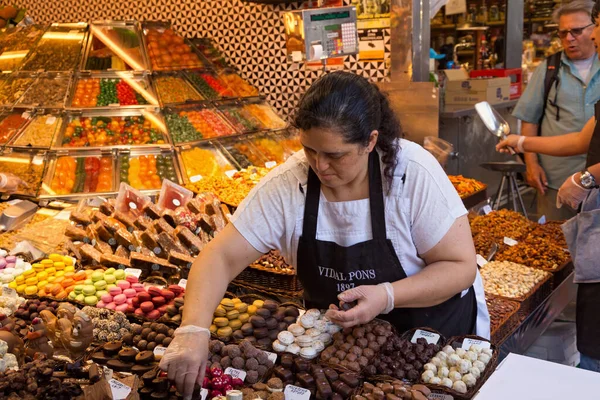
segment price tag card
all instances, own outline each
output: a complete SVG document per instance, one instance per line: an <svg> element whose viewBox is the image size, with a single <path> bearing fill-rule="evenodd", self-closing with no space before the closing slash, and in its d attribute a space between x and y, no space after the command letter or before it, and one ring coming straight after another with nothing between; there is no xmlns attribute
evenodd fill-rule
<svg viewBox="0 0 600 400"><path fill-rule="evenodd" d="M230 375L234 378L238 378L244 381L247 374L246 371L241 370L229 367L225 369L224 373Z"/></svg>
<svg viewBox="0 0 600 400"><path fill-rule="evenodd" d="M491 347L491 345L489 342L482 340L467 338L466 339L465 338L461 347L465 350L469 350L472 345L473 345L482 349Z"/></svg>
<svg viewBox="0 0 600 400"><path fill-rule="evenodd" d="M229 171L225 171L225 174L230 178L234 177L232 176L238 171L236 170L227 170Z"/></svg>
<svg viewBox="0 0 600 400"><path fill-rule="evenodd" d="M158 357L162 357L165 353L167 349L166 347L160 346L156 346L153 351L154 355Z"/></svg>
<svg viewBox="0 0 600 400"><path fill-rule="evenodd" d="M306 389L292 385L287 385L284 391L284 395L286 400L310 400L311 392L307 389Z"/></svg>
<svg viewBox="0 0 600 400"><path fill-rule="evenodd" d="M265 163L265 167L270 169L271 168L275 167L277 164L277 162L275 161L270 161Z"/></svg>
<svg viewBox="0 0 600 400"><path fill-rule="evenodd" d="M17 297L17 293L14 289L7 287L2 287L2 295L8 297Z"/></svg>
<svg viewBox="0 0 600 400"><path fill-rule="evenodd" d="M71 211L64 210L60 212L54 217L54 219L61 220L66 220L68 221L70 219Z"/></svg>
<svg viewBox="0 0 600 400"><path fill-rule="evenodd" d="M26 111L27 112L23 112L21 116L22 116L23 119L29 119L30 117L30 113Z"/></svg>
<svg viewBox="0 0 600 400"><path fill-rule="evenodd" d="M129 394L131 391L131 387L128 386L115 379L111 379L110 378L109 383L111 389L113 400L121 400L126 399Z"/></svg>
<svg viewBox="0 0 600 400"><path fill-rule="evenodd" d="M543 215L539 218L538 223L541 224L545 224L546 222L546 217L547 216Z"/></svg>
<svg viewBox="0 0 600 400"><path fill-rule="evenodd" d="M411 343L416 343L418 338L424 338L427 342L429 344L437 344L440 338L440 335L433 332L431 332L423 330L416 330L412 338L411 339Z"/></svg>
<svg viewBox="0 0 600 400"><path fill-rule="evenodd" d="M518 244L518 242L512 238L504 237L504 241L503 239L504 244L511 246L514 246Z"/></svg>
<svg viewBox="0 0 600 400"><path fill-rule="evenodd" d="M57 119L56 118L55 116L51 116L47 117L47 118L45 122L47 125L51 125L55 123Z"/></svg>
<svg viewBox="0 0 600 400"><path fill-rule="evenodd" d="M103 368L104 375L106 380L109 381L112 379L113 374L113 370L105 366L101 367Z"/></svg>
<svg viewBox="0 0 600 400"><path fill-rule="evenodd" d="M204 388L202 388L200 393L201 397L201 400L206 400L208 396L208 389Z"/></svg>
<svg viewBox="0 0 600 400"><path fill-rule="evenodd" d="M126 274L132 275L138 278L141 276L142 272L142 270L141 269L131 268L125 268L125 270L124 270Z"/></svg>
<svg viewBox="0 0 600 400"><path fill-rule="evenodd" d="M180 279L179 284L178 282L178 286L179 286L185 289L187 284L187 279Z"/></svg>
<svg viewBox="0 0 600 400"><path fill-rule="evenodd" d="M431 393L427 396L428 400L454 400L453 396L445 394L439 393Z"/></svg>
<svg viewBox="0 0 600 400"><path fill-rule="evenodd" d="M269 360L270 360L274 363L276 362L277 358L277 354L272 352L264 351L267 355Z"/></svg>
<svg viewBox="0 0 600 400"><path fill-rule="evenodd" d="M482 267L488 263L488 262L484 257L479 254L476 255L477 265L480 267Z"/></svg>
<svg viewBox="0 0 600 400"><path fill-rule="evenodd" d="M489 205L485 205L482 210L483 210L483 211L485 215L489 214L492 210L491 206Z"/></svg>

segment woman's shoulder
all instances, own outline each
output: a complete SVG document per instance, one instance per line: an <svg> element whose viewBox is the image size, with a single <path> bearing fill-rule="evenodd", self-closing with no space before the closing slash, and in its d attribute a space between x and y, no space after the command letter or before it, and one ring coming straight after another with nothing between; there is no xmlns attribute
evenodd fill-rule
<svg viewBox="0 0 600 400"><path fill-rule="evenodd" d="M432 172L439 172L441 167L435 157L420 145L414 142L404 139L398 139L399 150L397 156L397 165L394 171L394 177L404 177L408 169L414 169Z"/></svg>

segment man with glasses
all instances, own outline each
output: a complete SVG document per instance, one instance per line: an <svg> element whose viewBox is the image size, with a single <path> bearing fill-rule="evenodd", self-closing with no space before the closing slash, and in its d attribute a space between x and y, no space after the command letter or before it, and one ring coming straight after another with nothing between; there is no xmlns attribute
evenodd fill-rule
<svg viewBox="0 0 600 400"><path fill-rule="evenodd" d="M564 50L556 61L556 65L546 60L537 67L526 89L515 108L513 115L522 121L521 134L525 136L556 136L581 130L585 124L594 114L594 105L600 98L600 65L592 39L593 25L591 14L594 5L593 1L576 0L566 4L555 10L553 17L558 26L557 34L562 43ZM566 207L556 209L557 191L568 177L584 168L586 157L582 155L567 157L556 157L531 153L525 153L528 183L538 191L538 213L551 220L569 219L576 213ZM546 78L546 74L553 74L554 78L551 83ZM546 83L551 84L546 97Z"/></svg>

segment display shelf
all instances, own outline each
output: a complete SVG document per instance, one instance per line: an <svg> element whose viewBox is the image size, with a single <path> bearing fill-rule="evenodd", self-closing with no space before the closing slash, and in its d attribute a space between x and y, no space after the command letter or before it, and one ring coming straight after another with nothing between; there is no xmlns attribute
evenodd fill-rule
<svg viewBox="0 0 600 400"><path fill-rule="evenodd" d="M258 166L263 167L270 160L246 138L240 137L241 138L222 139L217 141L223 152L227 157L242 168L247 168L253 166Z"/></svg>
<svg viewBox="0 0 600 400"><path fill-rule="evenodd" d="M268 163L272 163L281 164L295 152L289 149L284 146L279 138L272 134L259 133L250 136L248 139L265 157Z"/></svg>
<svg viewBox="0 0 600 400"><path fill-rule="evenodd" d="M215 73L207 70L194 70L192 71L186 71L186 75L197 91L203 95L207 100L218 100L226 98L233 98L237 96L232 89Z"/></svg>
<svg viewBox="0 0 600 400"><path fill-rule="evenodd" d="M46 152L42 151L5 148L0 154L0 171L8 171L23 180L26 184L20 184L14 194L30 197L37 197L44 173L46 161Z"/></svg>
<svg viewBox="0 0 600 400"><path fill-rule="evenodd" d="M0 38L0 70L4 72L13 71L17 70L21 65L29 53L35 46L47 28L40 25L31 25L26 27L17 27L5 29Z"/></svg>
<svg viewBox="0 0 600 400"><path fill-rule="evenodd" d="M233 173L241 167L235 162L228 159L219 148L208 142L181 146L176 149L185 182L195 182L205 177L218 176L227 176L227 173Z"/></svg>
<svg viewBox="0 0 600 400"><path fill-rule="evenodd" d="M22 96L35 80L35 78L29 74L25 73L13 73L8 75L2 74L0 76L0 106L12 107Z"/></svg>
<svg viewBox="0 0 600 400"><path fill-rule="evenodd" d="M193 103L201 103L206 101L206 98L197 91L191 83L187 80L185 75L179 72L172 72L170 73L155 73L152 78L155 89L159 97L161 106L163 107L170 106Z"/></svg>
<svg viewBox="0 0 600 400"><path fill-rule="evenodd" d="M89 36L80 68L81 71L147 71L150 69L137 23L133 21L123 21L119 22L109 21L91 23Z"/></svg>
<svg viewBox="0 0 600 400"><path fill-rule="evenodd" d="M218 108L220 112L224 115L228 122L240 133L248 133L255 132L261 129L262 125L259 120L246 110L244 109L243 105L236 102L231 104L220 104Z"/></svg>
<svg viewBox="0 0 600 400"><path fill-rule="evenodd" d="M165 110L165 118L170 136L174 144L194 142L221 137L232 136L240 134L225 120L223 115L214 107L210 105L190 105Z"/></svg>
<svg viewBox="0 0 600 400"><path fill-rule="evenodd" d="M45 73L37 76L36 78L20 98L15 104L16 107L32 108L63 109L65 106L66 99L70 89L72 81L72 77L70 73Z"/></svg>
<svg viewBox="0 0 600 400"><path fill-rule="evenodd" d="M223 55L215 46L213 41L209 38L198 38L192 40L193 45L197 48L208 61L216 68L221 69L226 68L230 68L230 66Z"/></svg>
<svg viewBox="0 0 600 400"><path fill-rule="evenodd" d="M24 112L21 110L14 110L10 111L7 111L1 114L0 115L0 146L4 146L24 128L31 118L31 116L28 112Z"/></svg>
<svg viewBox="0 0 600 400"><path fill-rule="evenodd" d="M278 130L286 128L287 124L282 120L268 103L262 100L254 99L256 100L244 100L242 103L242 109L247 112L255 118L261 123L261 128L265 130Z"/></svg>
<svg viewBox="0 0 600 400"><path fill-rule="evenodd" d="M219 78L229 86L234 93L234 96L241 98L253 97L257 97L260 95L258 89L247 82L242 78L241 78L237 72L230 68L219 71Z"/></svg>
<svg viewBox="0 0 600 400"><path fill-rule="evenodd" d="M157 193L161 188L163 179L167 179L178 184L183 182L182 176L173 150L167 149L133 149L131 150L120 150L118 154L117 176L118 178L117 187L123 182L145 193Z"/></svg>
<svg viewBox="0 0 600 400"><path fill-rule="evenodd" d="M6 145L15 148L31 148L48 149L51 147L55 134L59 131L62 124L63 112L58 110L47 112L36 112L30 122L22 129L20 134L15 135L11 141Z"/></svg>

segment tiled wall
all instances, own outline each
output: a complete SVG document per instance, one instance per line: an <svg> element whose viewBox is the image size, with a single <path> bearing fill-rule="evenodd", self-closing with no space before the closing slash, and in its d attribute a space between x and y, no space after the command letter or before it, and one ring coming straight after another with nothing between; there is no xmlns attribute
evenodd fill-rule
<svg viewBox="0 0 600 400"><path fill-rule="evenodd" d="M285 40L281 13L286 10L295 9L299 5L267 5L243 2L238 0L39 0L4 0L3 3L27 8L30 15L39 23L86 21L105 19L170 20L177 30L184 33L188 38L201 37L212 37L232 64L237 66L243 76L258 88L281 113L287 117L304 91L321 73L320 71L308 71L302 66L288 62L285 55ZM344 69L356 72L375 81L382 81L387 75L388 71L383 62L357 62L357 56L345 57ZM389 54L389 29L386 33L386 54Z"/></svg>

